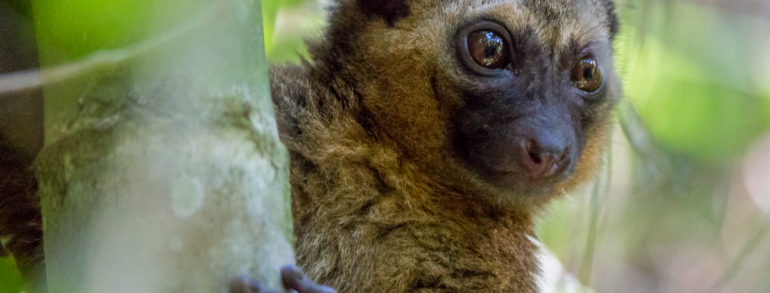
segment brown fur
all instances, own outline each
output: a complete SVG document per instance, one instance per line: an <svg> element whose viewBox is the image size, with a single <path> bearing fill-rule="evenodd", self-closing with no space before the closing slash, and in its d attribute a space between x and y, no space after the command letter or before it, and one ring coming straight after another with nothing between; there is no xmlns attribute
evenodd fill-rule
<svg viewBox="0 0 770 293"><path fill-rule="evenodd" d="M348 0L333 8L328 30L320 43L311 44L312 59L301 65L271 68L271 82L281 138L291 152L291 178L298 264L314 279L344 292L531 292L536 290L534 275L538 270L534 246L529 238L533 233L532 219L547 199L571 189L591 177L601 156L609 113L619 88L610 67L607 71L610 101L596 111L594 119L600 122L586 129L587 142L576 171L569 179L555 186L556 194L533 197L510 193L487 183L462 165L451 150L452 126L449 118L464 102L453 89L453 84L464 80L455 65L448 40L464 22L482 15L493 16L511 26L532 29L535 39L550 52L576 41L580 44L599 41L609 47L612 19L603 1L488 1L474 0L432 1L407 1L409 14L394 22L371 16Z"/></svg>

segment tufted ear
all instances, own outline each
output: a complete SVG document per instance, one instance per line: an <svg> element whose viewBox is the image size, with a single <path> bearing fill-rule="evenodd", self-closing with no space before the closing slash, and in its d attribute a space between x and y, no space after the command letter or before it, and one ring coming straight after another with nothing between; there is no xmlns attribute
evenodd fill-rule
<svg viewBox="0 0 770 293"><path fill-rule="evenodd" d="M615 5L613 0L605 0L605 6L607 9L608 19L608 23L610 31L610 38L613 39L618 32L619 28L619 24L615 9Z"/></svg>
<svg viewBox="0 0 770 293"><path fill-rule="evenodd" d="M361 10L368 16L382 18L389 26L393 26L398 20L409 15L409 11L408 0L356 0Z"/></svg>

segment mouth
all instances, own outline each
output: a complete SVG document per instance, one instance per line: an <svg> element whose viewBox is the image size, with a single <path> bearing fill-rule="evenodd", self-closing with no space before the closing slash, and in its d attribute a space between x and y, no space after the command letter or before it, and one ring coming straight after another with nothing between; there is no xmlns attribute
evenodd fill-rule
<svg viewBox="0 0 770 293"><path fill-rule="evenodd" d="M513 171L497 171L490 168L480 167L473 167L472 169L480 178L494 186L499 188L517 193L524 193L536 195L543 193L551 193L557 184L561 183L567 180L573 172L571 168L566 167L559 167L565 170L552 176L544 177L534 177L525 172Z"/></svg>
<svg viewBox="0 0 770 293"><path fill-rule="evenodd" d="M474 173L483 181L499 189L517 194L536 195L552 193L556 185L569 179L574 172L577 154L571 151L571 148L565 148L559 153L547 153L532 143L510 144L502 144L499 139L485 142L461 145L461 156L464 166Z"/></svg>

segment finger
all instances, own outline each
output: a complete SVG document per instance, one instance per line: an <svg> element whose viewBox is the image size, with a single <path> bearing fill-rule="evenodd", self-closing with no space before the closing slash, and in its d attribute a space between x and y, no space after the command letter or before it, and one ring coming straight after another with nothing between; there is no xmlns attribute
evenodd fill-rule
<svg viewBox="0 0 770 293"><path fill-rule="evenodd" d="M262 285L256 280L246 275L239 275L231 280L229 286L229 292L232 293L280 293L277 291L264 289Z"/></svg>
<svg viewBox="0 0 770 293"><path fill-rule="evenodd" d="M304 275L300 269L293 265L286 265L281 270L282 281L286 290L295 290L300 293L336 293L336 291L330 287L319 285Z"/></svg>

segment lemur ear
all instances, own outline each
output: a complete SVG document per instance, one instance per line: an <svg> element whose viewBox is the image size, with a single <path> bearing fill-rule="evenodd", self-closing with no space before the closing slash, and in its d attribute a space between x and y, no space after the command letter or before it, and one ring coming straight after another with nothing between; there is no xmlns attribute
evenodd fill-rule
<svg viewBox="0 0 770 293"><path fill-rule="evenodd" d="M409 7L406 0L356 0L361 10L369 16L382 18L389 26L393 26L398 20L409 15Z"/></svg>
<svg viewBox="0 0 770 293"><path fill-rule="evenodd" d="M618 18L616 14L614 1L612 0L605 0L605 6L607 9L608 18L608 22L610 33L610 38L614 40L614 38L618 32L619 28L619 23Z"/></svg>

